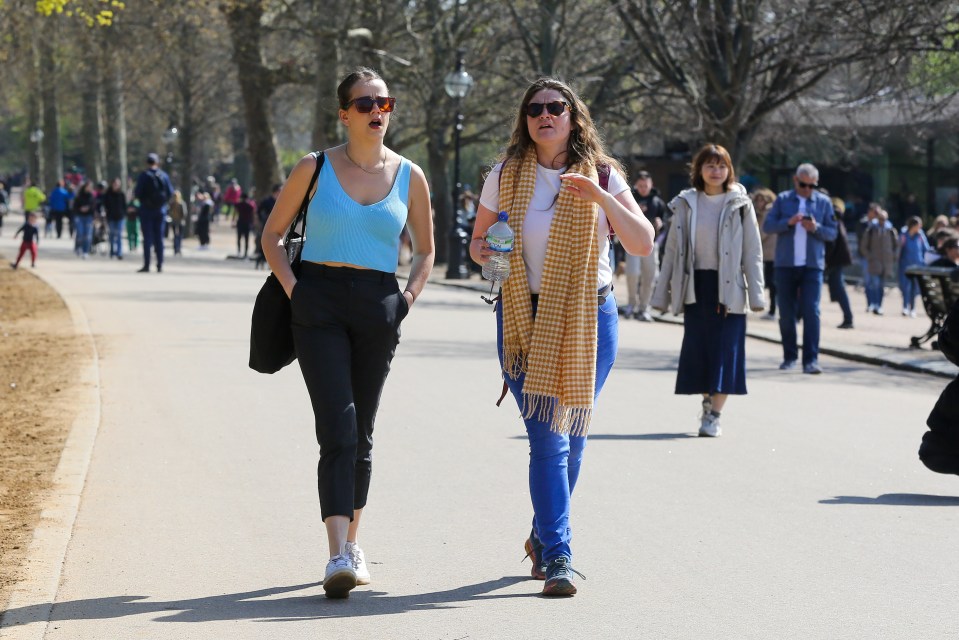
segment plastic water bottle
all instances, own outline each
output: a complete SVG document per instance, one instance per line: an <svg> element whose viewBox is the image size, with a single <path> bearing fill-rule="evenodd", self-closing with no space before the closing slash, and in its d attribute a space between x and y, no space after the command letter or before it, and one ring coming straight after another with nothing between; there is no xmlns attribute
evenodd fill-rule
<svg viewBox="0 0 959 640"><path fill-rule="evenodd" d="M507 223L508 214L505 210L498 213L498 221L488 229L486 239L490 249L496 252L486 263L483 267L482 274L485 279L495 282L502 282L508 278L510 271L510 253L513 249L514 233Z"/></svg>

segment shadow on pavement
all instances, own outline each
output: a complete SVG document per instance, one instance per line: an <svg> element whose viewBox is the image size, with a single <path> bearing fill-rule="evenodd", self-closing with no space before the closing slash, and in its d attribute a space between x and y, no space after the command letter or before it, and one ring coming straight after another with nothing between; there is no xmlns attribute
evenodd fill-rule
<svg viewBox="0 0 959 640"><path fill-rule="evenodd" d="M894 493L881 495L875 498L860 496L837 496L831 499L820 500L819 504L845 504L868 505L907 506L959 506L959 496L942 496L922 494L904 494Z"/></svg>
<svg viewBox="0 0 959 640"><path fill-rule="evenodd" d="M590 434L587 439L591 442L595 440L620 441L634 440L643 441L659 441L685 439L697 439L699 436L689 433L641 433L639 434ZM528 441L528 436L524 435L516 435L509 439Z"/></svg>
<svg viewBox="0 0 959 640"><path fill-rule="evenodd" d="M145 596L118 596L77 600L54 604L50 621L113 619L157 613L156 622L207 622L237 620L283 621L398 614L422 610L452 608L460 604L484 600L538 596L538 589L528 594L493 594L489 592L531 580L524 576L502 578L449 590L402 596L391 596L384 592L357 590L347 600L329 600L318 588L322 583L310 583L177 601L151 601ZM45 622L50 603L7 610L3 615L4 628ZM278 598L272 596L304 590L313 589L311 594Z"/></svg>
<svg viewBox="0 0 959 640"><path fill-rule="evenodd" d="M693 438L699 437L690 433L641 433L639 434L590 434L588 438L589 441L603 440L614 441L632 440L649 441L660 441Z"/></svg>

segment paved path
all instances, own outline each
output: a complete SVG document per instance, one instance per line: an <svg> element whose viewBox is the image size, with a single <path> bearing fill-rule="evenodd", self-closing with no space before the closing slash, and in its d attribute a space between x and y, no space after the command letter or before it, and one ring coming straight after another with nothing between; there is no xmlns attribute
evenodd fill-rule
<svg viewBox="0 0 959 640"><path fill-rule="evenodd" d="M162 274L137 274L135 261L76 260L64 240L43 245L39 272L85 315L97 349L99 424L75 524L51 593L19 591L4 618L3 637L64 639L143 638L544 638L948 638L959 610L955 590L959 550L953 540L959 514L958 479L925 471L915 456L926 416L946 380L824 356L825 376L778 372L780 347L760 340L748 341L750 396L731 400L723 416L725 435L717 440L696 439L698 401L672 393L681 329L667 323L623 323L619 358L598 410L574 504L575 566L588 576L575 599L542 600L520 559L530 514L526 486L527 449L515 406L494 407L499 390L492 316L474 291L432 285L408 318L378 419L374 482L362 537L375 581L345 601L326 601L319 585L327 549L315 497L315 446L309 402L295 366L269 377L245 368L251 302L265 274L224 258L224 248L169 261ZM57 553L38 543L45 564ZM14 243L2 236L0 251L9 255Z"/></svg>

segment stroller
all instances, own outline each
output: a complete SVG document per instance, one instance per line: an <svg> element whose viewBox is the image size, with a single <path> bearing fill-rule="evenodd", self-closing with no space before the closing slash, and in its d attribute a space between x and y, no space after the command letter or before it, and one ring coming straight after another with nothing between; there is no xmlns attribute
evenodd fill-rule
<svg viewBox="0 0 959 640"><path fill-rule="evenodd" d="M108 231L106 221L103 216L98 216L94 219L91 249L92 255L109 255Z"/></svg>

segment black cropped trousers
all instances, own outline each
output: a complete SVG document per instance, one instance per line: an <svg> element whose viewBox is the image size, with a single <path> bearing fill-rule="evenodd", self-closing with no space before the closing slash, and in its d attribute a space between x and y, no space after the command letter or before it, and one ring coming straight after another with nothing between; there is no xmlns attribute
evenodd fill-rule
<svg viewBox="0 0 959 640"><path fill-rule="evenodd" d="M370 485L374 423L381 395L400 336L400 324L410 310L394 274L370 270L327 266L304 261L291 298L293 335L299 364L310 396L315 418L316 437L319 445L318 486L322 517L345 516L352 518L354 510L365 507Z"/></svg>

